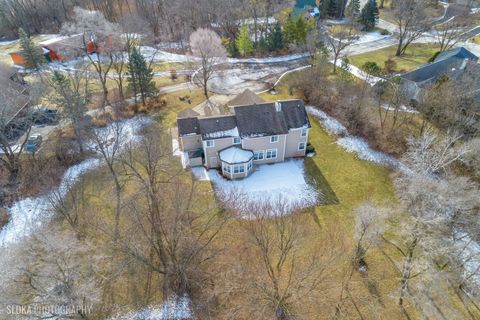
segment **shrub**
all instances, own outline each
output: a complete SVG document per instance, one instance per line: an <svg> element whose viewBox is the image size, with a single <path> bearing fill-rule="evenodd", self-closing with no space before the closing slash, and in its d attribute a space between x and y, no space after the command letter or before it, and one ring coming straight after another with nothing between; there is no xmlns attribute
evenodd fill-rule
<svg viewBox="0 0 480 320"><path fill-rule="evenodd" d="M315 153L315 149L313 145L312 146L310 142L308 142L306 148L306 154L313 153Z"/></svg>
<svg viewBox="0 0 480 320"><path fill-rule="evenodd" d="M397 65L395 61L389 58L388 60L384 61L384 68L387 73L391 73L396 71L396 69Z"/></svg>
<svg viewBox="0 0 480 320"><path fill-rule="evenodd" d="M390 32L388 30L384 29L380 29L380 34L383 35L390 35Z"/></svg>
<svg viewBox="0 0 480 320"><path fill-rule="evenodd" d="M376 62L371 61L367 61L362 65L361 69L370 74L376 76L378 76L382 75L382 69L378 66Z"/></svg>

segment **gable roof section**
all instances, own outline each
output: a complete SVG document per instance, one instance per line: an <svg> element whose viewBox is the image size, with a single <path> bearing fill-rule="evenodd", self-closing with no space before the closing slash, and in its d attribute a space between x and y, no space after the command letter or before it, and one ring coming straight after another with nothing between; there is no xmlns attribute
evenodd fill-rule
<svg viewBox="0 0 480 320"><path fill-rule="evenodd" d="M265 101L248 88L227 103L228 106L236 106L249 105L265 103Z"/></svg>
<svg viewBox="0 0 480 320"><path fill-rule="evenodd" d="M199 113L190 108L187 108L183 110L177 115L177 118L187 118L196 117L200 115Z"/></svg>
<svg viewBox="0 0 480 320"><path fill-rule="evenodd" d="M444 51L437 55L435 62L447 59L453 57L459 58L462 59L468 59L474 61L478 61L479 58L474 54L468 50L463 47L459 47L459 48L452 49L445 51Z"/></svg>
<svg viewBox="0 0 480 320"><path fill-rule="evenodd" d="M417 69L403 75L402 78L415 82L421 85L428 84L438 80L443 74L451 78L455 78L462 74L468 62L478 62L478 57L466 49L462 47L443 52L439 54L433 63L427 64Z"/></svg>
<svg viewBox="0 0 480 320"><path fill-rule="evenodd" d="M234 108L235 114L240 135L243 137L249 137L286 134L288 130L283 112L276 112L275 103L265 103L263 104L248 106L238 106Z"/></svg>
<svg viewBox="0 0 480 320"><path fill-rule="evenodd" d="M281 107L282 112L285 118L285 121L288 129L300 128L305 126L310 128L310 124L309 122L307 113L304 104L303 100L300 100L295 100L280 101Z"/></svg>
<svg viewBox="0 0 480 320"><path fill-rule="evenodd" d="M203 118L199 118L200 132L202 135L202 139L211 139L229 137L238 136L237 123L235 115L229 115L227 116L223 116Z"/></svg>
<svg viewBox="0 0 480 320"><path fill-rule="evenodd" d="M194 117L189 117L191 118L178 118L177 121L178 128L178 132L180 136L191 135L196 134L200 134L200 127L198 118Z"/></svg>
<svg viewBox="0 0 480 320"><path fill-rule="evenodd" d="M439 79L443 74L448 76L456 71L459 71L461 66L464 62L464 59L453 57L452 57L426 65L415 70L407 73L401 77L417 83L431 82Z"/></svg>

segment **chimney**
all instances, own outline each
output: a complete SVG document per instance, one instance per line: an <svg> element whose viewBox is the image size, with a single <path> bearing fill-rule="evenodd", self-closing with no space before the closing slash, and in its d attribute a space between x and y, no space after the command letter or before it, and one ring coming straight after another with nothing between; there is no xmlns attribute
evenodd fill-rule
<svg viewBox="0 0 480 320"><path fill-rule="evenodd" d="M281 112L282 111L281 106L281 102L280 104L277 100L275 103L275 108L277 112Z"/></svg>

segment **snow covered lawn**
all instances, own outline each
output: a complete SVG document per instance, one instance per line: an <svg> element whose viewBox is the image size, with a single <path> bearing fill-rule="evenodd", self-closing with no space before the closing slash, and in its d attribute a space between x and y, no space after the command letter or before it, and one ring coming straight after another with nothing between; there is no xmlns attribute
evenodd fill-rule
<svg viewBox="0 0 480 320"><path fill-rule="evenodd" d="M172 296L159 306L154 306L146 307L140 310L136 311L132 311L122 315L118 315L109 319L112 320L173 320L192 319L192 313L190 309L190 299L186 296L180 297Z"/></svg>
<svg viewBox="0 0 480 320"><path fill-rule="evenodd" d="M221 199L229 199L234 198L235 202L241 202L250 201L254 202L267 201L273 203L281 201L291 209L315 205L321 199L318 191L305 181L304 164L303 160L290 160L282 163L259 165L255 166L255 171L249 176L243 179L233 180L227 180L216 170L208 170L206 175L199 169L195 169L194 174L197 178L203 178L203 180L210 180L213 184L214 189L217 195Z"/></svg>
<svg viewBox="0 0 480 320"><path fill-rule="evenodd" d="M65 196L69 190L82 175L100 165L101 161L98 156L83 161L78 164L71 166L65 173L59 186L52 189L49 193L35 197L25 198L14 203L8 210L10 217L9 221L0 232L0 247L16 242L33 233L43 225L49 222L54 213L52 205L52 199ZM129 144L140 140L141 136L137 134L141 127L151 122L150 118L138 117L125 120L119 123L113 123L103 128L96 129L98 135L101 136L103 141L112 141L113 135L116 131L121 135L119 149L122 150ZM89 143L93 150L94 144ZM120 125L116 129L113 127Z"/></svg>

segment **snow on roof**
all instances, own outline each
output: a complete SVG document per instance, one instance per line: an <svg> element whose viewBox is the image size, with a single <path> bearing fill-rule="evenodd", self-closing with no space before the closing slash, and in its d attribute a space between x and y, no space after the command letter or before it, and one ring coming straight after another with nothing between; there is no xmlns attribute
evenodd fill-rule
<svg viewBox="0 0 480 320"><path fill-rule="evenodd" d="M227 137L238 137L239 135L238 129L239 128L235 127L234 128L226 130L221 131L217 131L204 134L204 138L207 139L211 139Z"/></svg>
<svg viewBox="0 0 480 320"><path fill-rule="evenodd" d="M232 146L219 152L219 156L221 161L224 162L231 164L238 163L243 163L247 162L251 159L253 158L253 152L249 150L245 150L237 147Z"/></svg>

